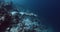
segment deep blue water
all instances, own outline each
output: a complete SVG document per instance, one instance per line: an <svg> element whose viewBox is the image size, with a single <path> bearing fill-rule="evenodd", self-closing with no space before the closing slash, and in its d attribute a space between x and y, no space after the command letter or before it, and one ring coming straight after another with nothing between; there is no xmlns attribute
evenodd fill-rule
<svg viewBox="0 0 60 32"><path fill-rule="evenodd" d="M42 22L44 24L48 26L52 26L54 30L54 32L59 32L59 23L60 19L59 21L60 17L60 14L59 16L60 12L60 8L59 5L60 5L58 0L29 0L33 2L30 2L30 6L29 7L35 10L34 12L38 14L40 18L40 19ZM31 3L32 3L32 4L31 5Z"/></svg>

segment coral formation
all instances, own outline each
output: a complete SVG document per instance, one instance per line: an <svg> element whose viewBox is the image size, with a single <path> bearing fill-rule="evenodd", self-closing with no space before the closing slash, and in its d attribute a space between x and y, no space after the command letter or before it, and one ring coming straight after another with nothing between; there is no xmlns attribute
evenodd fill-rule
<svg viewBox="0 0 60 32"><path fill-rule="evenodd" d="M36 14L27 12L27 10L29 11L29 9L27 9L26 8L25 12L21 11L25 9L21 9L17 7L18 8L14 8L13 5L15 3L11 2L9 3L8 1L7 3L3 1L0 1L1 2L0 5L0 32L47 32L47 27L46 27L40 23L40 20L39 20L37 15Z"/></svg>

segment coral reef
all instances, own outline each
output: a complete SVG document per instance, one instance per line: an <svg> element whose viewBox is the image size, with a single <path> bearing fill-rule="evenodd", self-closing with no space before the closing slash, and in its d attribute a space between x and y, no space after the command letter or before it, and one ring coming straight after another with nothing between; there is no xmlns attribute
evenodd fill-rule
<svg viewBox="0 0 60 32"><path fill-rule="evenodd" d="M33 13L29 12L27 12L27 10L29 11L29 9L24 9L22 8L23 9L17 8L19 7L13 8L16 7L12 5L15 3L12 2L8 3L10 2L5 3L7 2L1 1L0 6L0 32L47 32L47 27L41 24L41 21L39 20L37 15ZM25 12L21 11L24 10L25 10Z"/></svg>

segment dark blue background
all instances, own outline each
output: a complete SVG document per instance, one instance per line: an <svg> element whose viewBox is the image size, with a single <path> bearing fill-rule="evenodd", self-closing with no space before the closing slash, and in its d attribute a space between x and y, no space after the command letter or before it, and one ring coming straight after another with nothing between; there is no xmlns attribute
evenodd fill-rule
<svg viewBox="0 0 60 32"><path fill-rule="evenodd" d="M51 25L54 29L54 32L59 32L60 28L59 30L59 27L60 15L59 16L60 12L60 8L59 5L60 5L58 1L56 0L43 0L42 3L42 5L40 2L41 5L39 5L37 10L39 10L38 13L39 17L40 15L41 21L44 21L42 22L49 26Z"/></svg>

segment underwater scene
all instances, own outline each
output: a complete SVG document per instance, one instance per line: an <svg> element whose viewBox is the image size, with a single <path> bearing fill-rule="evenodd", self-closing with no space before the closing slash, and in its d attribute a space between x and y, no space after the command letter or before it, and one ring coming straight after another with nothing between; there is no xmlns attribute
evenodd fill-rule
<svg viewBox="0 0 60 32"><path fill-rule="evenodd" d="M45 19L43 19L43 20L40 17L43 14L39 15L40 12L42 13L41 11L39 12L39 8L37 8L39 6L39 1L38 0L0 0L0 32L53 32L54 29L53 28L52 26L48 26L48 24L46 22L42 22L42 21L45 21ZM42 8L45 7L43 6ZM40 3L42 3L40 2ZM41 1L42 1L42 0ZM38 4L37 4L38 3ZM38 5L38 6L37 5ZM42 5L41 6L42 6ZM41 20L42 20L42 21ZM47 25L46 25L47 24Z"/></svg>

